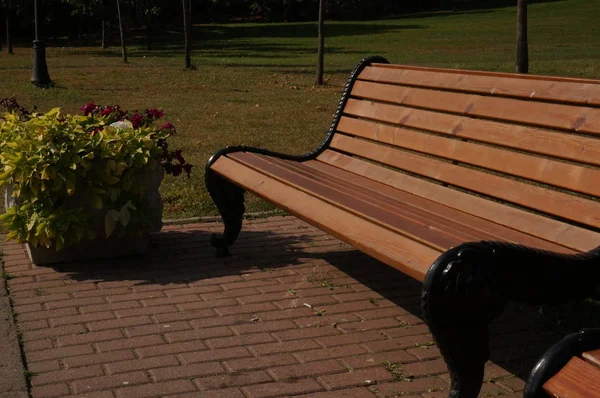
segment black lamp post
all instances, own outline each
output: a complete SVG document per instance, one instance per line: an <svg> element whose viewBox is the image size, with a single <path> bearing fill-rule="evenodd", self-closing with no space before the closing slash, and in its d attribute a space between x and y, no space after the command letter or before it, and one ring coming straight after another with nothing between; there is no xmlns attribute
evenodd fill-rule
<svg viewBox="0 0 600 398"><path fill-rule="evenodd" d="M33 42L33 68L31 82L38 87L50 87L52 83L48 72L46 60L45 47L45 43L39 39L38 32L38 8L37 6L38 0L34 0L34 13L35 39Z"/></svg>

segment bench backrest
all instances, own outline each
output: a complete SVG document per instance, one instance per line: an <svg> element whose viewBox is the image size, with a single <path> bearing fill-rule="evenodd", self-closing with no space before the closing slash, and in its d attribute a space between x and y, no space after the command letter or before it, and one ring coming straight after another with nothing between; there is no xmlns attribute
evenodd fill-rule
<svg viewBox="0 0 600 398"><path fill-rule="evenodd" d="M320 155L319 159L380 181L401 187L451 206L564 245L577 250L587 250L599 245L600 215L600 80L592 80L436 69L383 64L372 64L361 71L353 85L328 150ZM523 218L523 209L532 215Z"/></svg>

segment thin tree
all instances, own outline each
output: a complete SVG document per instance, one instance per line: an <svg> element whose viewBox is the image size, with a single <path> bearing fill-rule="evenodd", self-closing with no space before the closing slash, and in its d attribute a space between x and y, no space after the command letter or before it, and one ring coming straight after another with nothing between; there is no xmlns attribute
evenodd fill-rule
<svg viewBox="0 0 600 398"><path fill-rule="evenodd" d="M516 38L516 71L519 73L528 73L529 66L528 55L527 17L527 0L517 0L517 15Z"/></svg>
<svg viewBox="0 0 600 398"><path fill-rule="evenodd" d="M316 82L317 85L323 85L323 75L324 65L323 67L324 59L324 16L325 0L319 0L319 5L318 28L318 57L317 61Z"/></svg>
<svg viewBox="0 0 600 398"><path fill-rule="evenodd" d="M121 16L120 1L121 0L117 0L117 8L119 24L121 42L122 52L122 56L123 62L127 63L127 50L125 45L124 36L123 25Z"/></svg>
<svg viewBox="0 0 600 398"><path fill-rule="evenodd" d="M185 69L192 69L191 60L191 0L182 0L183 14L184 33L185 47Z"/></svg>
<svg viewBox="0 0 600 398"><path fill-rule="evenodd" d="M12 0L7 0L5 4L5 14L6 36L6 45L8 54L14 54L13 47L11 32L11 24L13 9L12 4Z"/></svg>
<svg viewBox="0 0 600 398"><path fill-rule="evenodd" d="M106 36L107 14L107 0L102 0L101 9L101 41L101 48L103 49L107 49Z"/></svg>

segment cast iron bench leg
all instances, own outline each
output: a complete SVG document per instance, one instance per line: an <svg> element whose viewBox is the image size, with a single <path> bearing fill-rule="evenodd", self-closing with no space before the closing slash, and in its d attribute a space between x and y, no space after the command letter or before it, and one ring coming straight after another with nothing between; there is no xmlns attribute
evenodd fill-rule
<svg viewBox="0 0 600 398"><path fill-rule="evenodd" d="M449 398L476 398L480 390L484 374L484 366L489 357L489 323L501 314L508 301L536 304L562 303L594 296L600 284L600 247L587 253L576 255L563 255L500 242L472 242L458 246L442 254L434 263L427 273L423 286L422 303L425 319L436 342L448 366L452 381Z"/></svg>
<svg viewBox="0 0 600 398"><path fill-rule="evenodd" d="M222 217L225 226L224 233L220 235L214 234L211 237L211 245L217 249L217 256L230 256L229 247L233 245L241 230L243 217L245 211L244 200L244 190L238 186L230 182L207 167L206 170L206 185L210 195L217 207Z"/></svg>

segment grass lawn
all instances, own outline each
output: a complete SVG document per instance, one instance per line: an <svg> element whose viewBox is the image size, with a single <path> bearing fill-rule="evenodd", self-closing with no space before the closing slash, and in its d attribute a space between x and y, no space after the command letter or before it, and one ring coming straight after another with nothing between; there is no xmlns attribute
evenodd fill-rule
<svg viewBox="0 0 600 398"><path fill-rule="evenodd" d="M187 160L196 165L192 178L166 178L161 189L165 203L165 218L173 218L217 214L204 188L203 169L205 162L214 151L226 145L241 144L263 147L290 153L302 153L315 147L326 133L344 84L351 69L363 56L382 55L395 63L501 71L513 71L516 10L515 6L507 8L421 14L387 20L359 22L327 22L326 27L326 87L313 87L316 53L316 25L311 23L270 24L194 25L195 48L192 59L198 70L188 71L183 69L182 37L180 32L164 32L153 51L145 51L143 37L129 39L141 44L129 48L130 63L122 64L117 46L102 51L99 47L81 47L61 43L48 49L48 66L56 87L42 91L30 85L31 51L29 44L15 48L15 56L0 53L0 97L14 96L25 106L37 105L41 111L59 106L72 113L88 101L106 105L118 104L127 109L161 107L178 129L179 134L173 142L173 147L183 147ZM600 9L596 0L543 1L529 6L530 73L590 77L600 76ZM270 209L268 205L250 197L247 205L249 212Z"/></svg>

